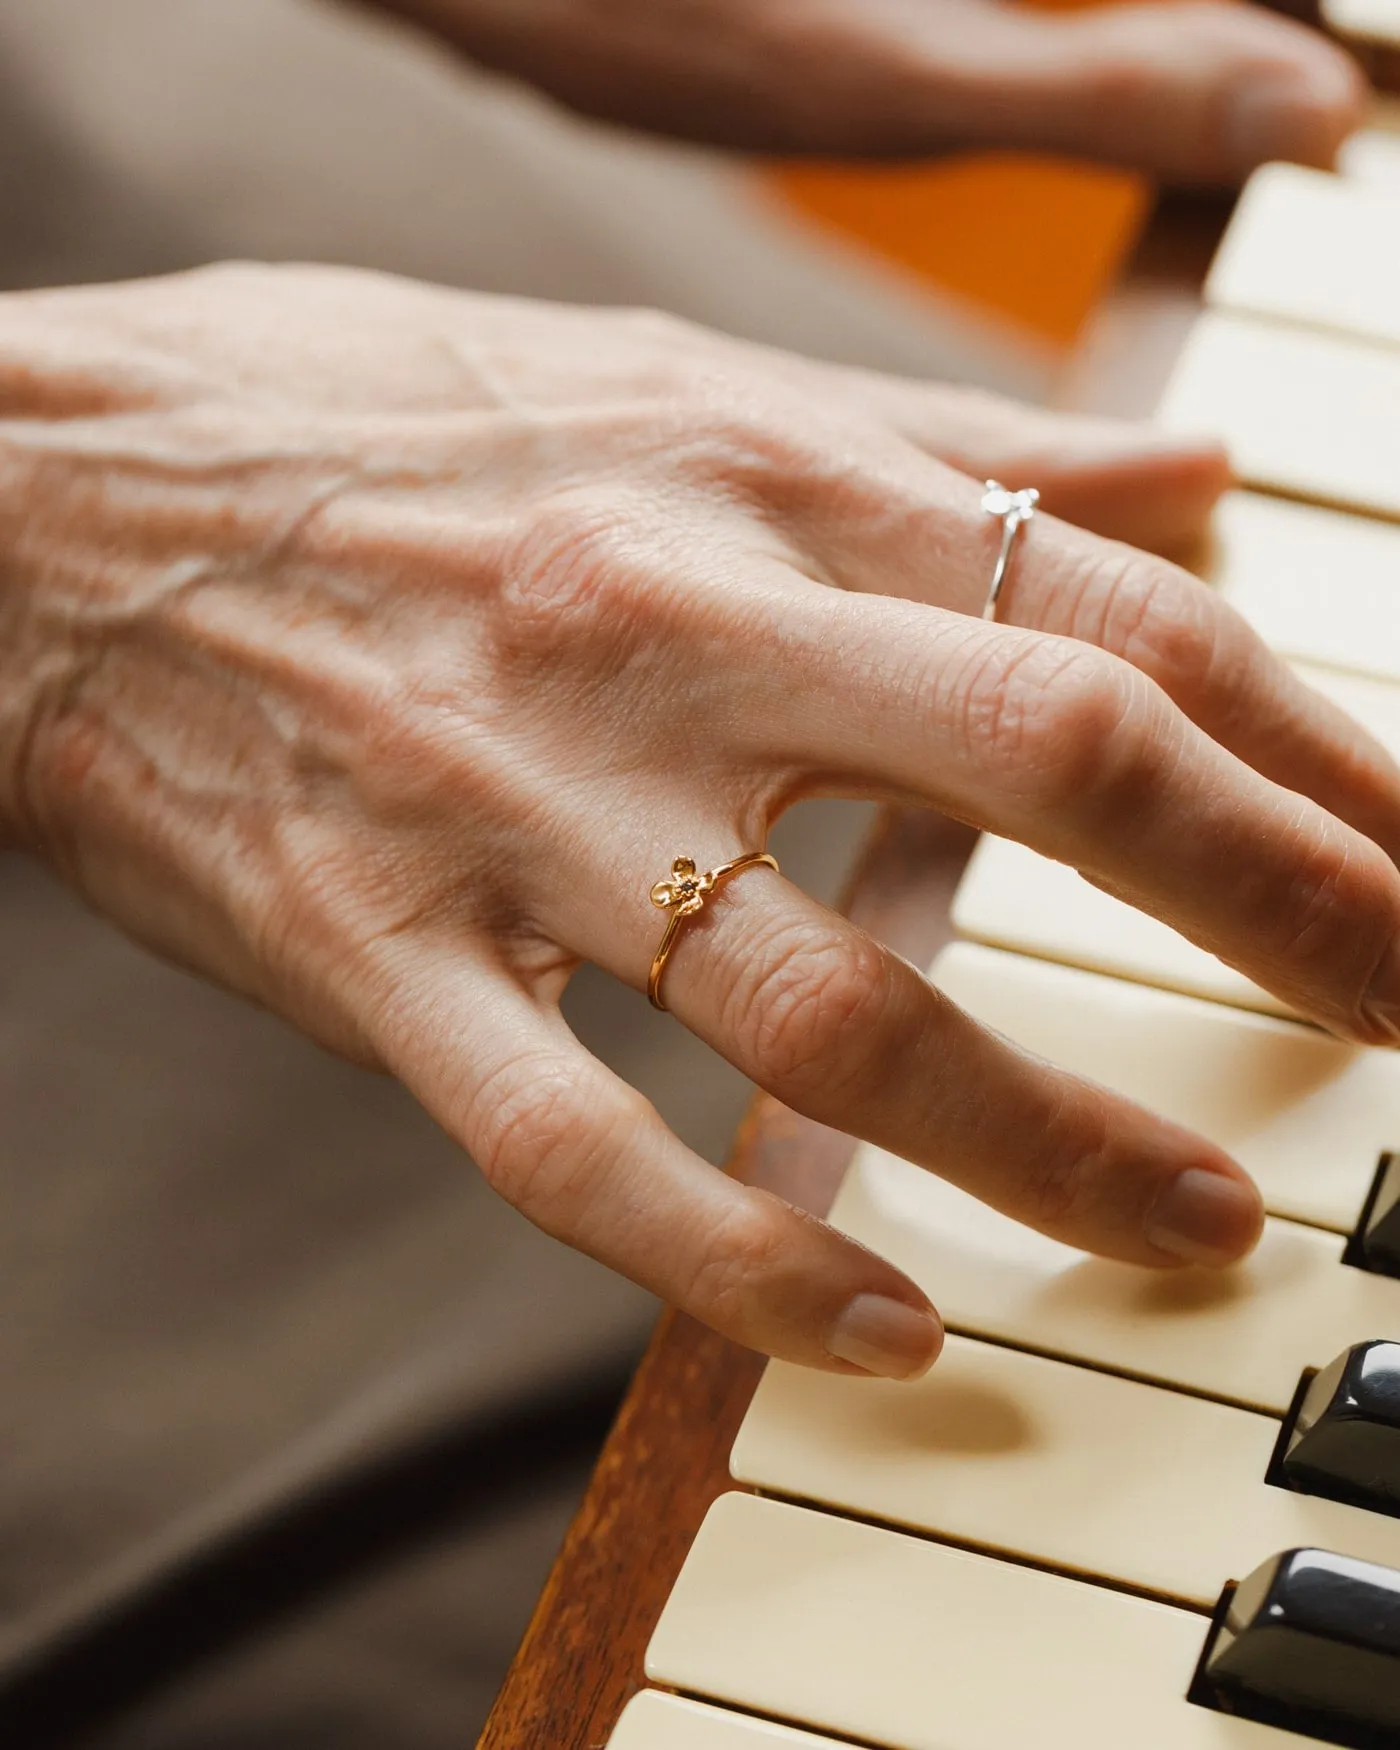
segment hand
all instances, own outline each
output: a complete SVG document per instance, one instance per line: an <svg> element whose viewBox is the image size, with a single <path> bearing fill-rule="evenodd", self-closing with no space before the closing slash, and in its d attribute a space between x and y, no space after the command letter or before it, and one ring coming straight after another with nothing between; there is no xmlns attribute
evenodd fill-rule
<svg viewBox="0 0 1400 1750"><path fill-rule="evenodd" d="M1047 12L985 0L379 0L382 6L428 25L481 62L523 77L566 103L607 120L730 147L790 153L917 156L970 147L1017 147L1081 155L1139 168L1175 183L1236 184L1261 163L1278 157L1326 167L1359 120L1364 86L1351 60L1316 32L1258 8L1217 0L1102 6L1074 12Z"/></svg>
<svg viewBox="0 0 1400 1750"><path fill-rule="evenodd" d="M1044 514L1022 536L998 625L979 620L998 532L980 509L981 485L939 460L1044 489L1044 505L1127 536L1172 542L1194 532L1227 477L1221 455L1132 428L1049 418L986 399L795 361L655 317L534 307L334 270L237 268L152 283L0 299L0 818L106 913L159 951L283 1013L332 1048L398 1075L531 1219L749 1345L816 1366L910 1375L937 1352L938 1323L917 1287L826 1226L709 1168L573 1039L557 1002L581 959L643 987L662 921L647 893L681 853L706 867L764 843L771 821L796 798L821 792L913 800L1012 835L1082 867L1339 1032L1365 1041L1400 1038L1400 773L1357 728L1297 682L1214 596L1181 570ZM1241 1170L1206 1142L1021 1053L956 1010L906 964L767 869L730 882L686 928L666 974L672 1012L788 1105L907 1156L1047 1233L1145 1266L1233 1260L1257 1237L1260 1202Z"/></svg>

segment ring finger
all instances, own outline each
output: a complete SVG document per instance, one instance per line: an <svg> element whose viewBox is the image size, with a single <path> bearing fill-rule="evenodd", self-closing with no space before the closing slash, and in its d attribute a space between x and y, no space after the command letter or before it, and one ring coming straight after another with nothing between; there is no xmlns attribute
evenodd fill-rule
<svg viewBox="0 0 1400 1750"><path fill-rule="evenodd" d="M972 1021L898 956L773 872L755 867L730 878L681 927L664 975L664 1000L678 1018L787 1106L925 1166L1005 1213L1068 1242L1121 1260L1150 1265L1230 1262L1252 1246L1261 1222L1258 1194L1244 1173L1214 1146L1124 1100L1034 1059ZM635 979L636 952L612 940L594 947Z"/></svg>
<svg viewBox="0 0 1400 1750"><path fill-rule="evenodd" d="M1308 796L1380 844L1393 857L1400 856L1400 771L1384 749L1334 705L1307 687L1215 592L1176 565L1040 513L1021 530L996 612L998 623L1069 637L1117 655L1150 677L1199 728L1267 778ZM799 550L819 556L821 573L854 594L898 597L978 616L985 607L1001 526L982 509L982 485L904 445L893 443L852 472L842 493L808 500L800 517L788 517L787 536ZM1017 477L1013 487L1036 484Z"/></svg>

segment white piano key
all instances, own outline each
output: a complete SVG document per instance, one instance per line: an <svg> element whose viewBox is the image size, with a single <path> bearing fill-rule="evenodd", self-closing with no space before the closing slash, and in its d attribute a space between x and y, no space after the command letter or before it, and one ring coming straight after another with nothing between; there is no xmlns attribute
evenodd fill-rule
<svg viewBox="0 0 1400 1750"><path fill-rule="evenodd" d="M1280 1016L1291 1013L1284 1003L1160 921L1095 888L1075 871L1019 844L987 835L979 842L955 896L951 919L961 934L998 947L1172 990L1220 1003Z"/></svg>
<svg viewBox="0 0 1400 1750"><path fill-rule="evenodd" d="M955 897L952 918L960 933L992 945L1272 1015L1288 1016L1289 1006L1166 925L1090 885L1077 872L1013 842L987 836L979 843ZM1394 754L1400 757L1400 686L1297 663L1297 671L1312 686L1346 710Z"/></svg>
<svg viewBox="0 0 1400 1750"><path fill-rule="evenodd" d="M1217 308L1309 325L1388 345L1400 345L1400 197L1386 189L1294 165L1270 164L1257 171L1244 189L1205 284L1206 302Z"/></svg>
<svg viewBox="0 0 1400 1750"><path fill-rule="evenodd" d="M858 1151L832 1212L831 1222L904 1270L926 1291L953 1328L1282 1415L1286 1412L1304 1367L1323 1367L1355 1342L1400 1336L1400 1281L1343 1265L1341 1237L1271 1217L1253 1257L1230 1271L1174 1270L1158 1272L1096 1258L1014 1222L939 1178L867 1146Z"/></svg>
<svg viewBox="0 0 1400 1750"><path fill-rule="evenodd" d="M1339 36L1382 47L1400 47L1400 0L1321 0L1321 12L1323 20L1329 29Z"/></svg>
<svg viewBox="0 0 1400 1750"><path fill-rule="evenodd" d="M1213 549L1203 573L1274 649L1285 655L1393 682L1400 679L1400 525L1246 491L1225 496L1215 513Z"/></svg>
<svg viewBox="0 0 1400 1750"><path fill-rule="evenodd" d="M737 1714L659 1691L646 1690L629 1702L608 1742L607 1750L844 1750L832 1740L744 1714Z"/></svg>
<svg viewBox="0 0 1400 1750"><path fill-rule="evenodd" d="M1400 351L1220 311L1210 311L1197 321L1162 400L1158 418L1168 430L1216 435L1228 445L1239 476L1248 483L1380 515L1400 518Z"/></svg>
<svg viewBox="0 0 1400 1750"><path fill-rule="evenodd" d="M1264 1480L1281 1425L1267 1416L958 1336L950 1336L942 1359L923 1380L910 1384L842 1377L775 1362L768 1367L738 1436L730 1466L737 1481L1132 1586L1211 1610L1226 1578L1243 1577L1283 1548L1316 1547L1400 1567L1400 1520L1268 1485Z"/></svg>
<svg viewBox="0 0 1400 1750"><path fill-rule="evenodd" d="M1400 102L1393 98L1375 97L1365 126L1343 143L1338 155L1337 168L1345 178L1400 192Z"/></svg>
<svg viewBox="0 0 1400 1750"><path fill-rule="evenodd" d="M1395 757L1400 760L1400 684L1363 675L1343 673L1306 661L1294 661L1291 665L1308 686L1322 694L1349 714Z"/></svg>
<svg viewBox="0 0 1400 1750"><path fill-rule="evenodd" d="M711 1508L662 1617L646 1659L651 1680L897 1750L1268 1750L1299 1750L1296 1736L1192 1706L1184 1698L1206 1635L1207 1619L1199 1614L817 1512L733 1493Z"/></svg>
<svg viewBox="0 0 1400 1750"><path fill-rule="evenodd" d="M1232 1154L1257 1179L1270 1212L1351 1234L1359 1219L1382 1155L1400 1151L1400 1052L1349 1045L1310 1027L968 943L946 949L930 971L935 984L976 1018L1024 1047L1202 1134Z"/></svg>

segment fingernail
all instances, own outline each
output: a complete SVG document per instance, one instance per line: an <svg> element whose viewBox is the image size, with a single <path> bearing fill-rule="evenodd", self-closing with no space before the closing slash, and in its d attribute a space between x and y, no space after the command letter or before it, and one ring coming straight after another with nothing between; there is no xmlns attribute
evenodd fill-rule
<svg viewBox="0 0 1400 1750"><path fill-rule="evenodd" d="M1327 61L1316 66L1284 70L1256 76L1241 86L1235 98L1228 125L1228 146L1243 168L1275 160L1314 162L1329 157L1329 150L1335 148L1339 116L1345 116L1354 102L1354 88L1344 70Z"/></svg>
<svg viewBox="0 0 1400 1750"><path fill-rule="evenodd" d="M867 1293L854 1296L832 1326L824 1345L832 1358L858 1367L870 1374L884 1378L911 1379L923 1373L935 1362L943 1344L943 1327L936 1314L881 1295Z"/></svg>
<svg viewBox="0 0 1400 1750"><path fill-rule="evenodd" d="M1390 945L1373 975L1362 1006L1364 1014L1386 1041L1400 1045L1400 939Z"/></svg>
<svg viewBox="0 0 1400 1750"><path fill-rule="evenodd" d="M1237 1260L1258 1236L1262 1218L1262 1203L1255 1187L1209 1169L1189 1168L1179 1173L1159 1195L1148 1217L1146 1236L1152 1246L1184 1261L1219 1267Z"/></svg>

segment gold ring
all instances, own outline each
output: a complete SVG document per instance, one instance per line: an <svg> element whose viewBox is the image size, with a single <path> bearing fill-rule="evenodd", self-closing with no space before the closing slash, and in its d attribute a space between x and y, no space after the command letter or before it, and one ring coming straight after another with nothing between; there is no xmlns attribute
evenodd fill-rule
<svg viewBox="0 0 1400 1750"><path fill-rule="evenodd" d="M764 865L780 873L777 859L765 852L749 852L731 860L702 875L691 857L679 857L673 861L670 879L655 884L649 892L652 904L671 913L664 934L652 960L648 982L648 997L654 1008L663 1011L667 1008L660 995L660 984L669 957L685 921L703 910L709 896L721 882L748 868Z"/></svg>

